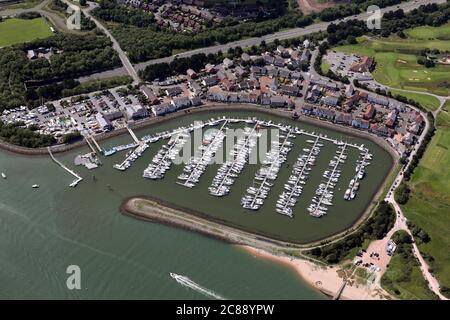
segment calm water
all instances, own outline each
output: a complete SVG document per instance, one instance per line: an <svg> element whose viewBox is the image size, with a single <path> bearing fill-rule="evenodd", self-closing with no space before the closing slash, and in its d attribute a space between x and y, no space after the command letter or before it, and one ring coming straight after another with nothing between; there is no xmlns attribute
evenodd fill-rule
<svg viewBox="0 0 450 320"><path fill-rule="evenodd" d="M192 289L183 287L169 276L169 271L184 275L202 286L226 298L320 299L324 297L305 284L290 269L258 259L230 245L187 231L137 220L119 214L118 207L124 197L135 195L152 195L220 217L227 215L227 219L244 227L302 241L307 241L329 235L350 225L366 206L372 192L389 168L390 157L375 145L365 142L375 156L366 181L362 184L360 194L351 209L335 205L337 211L320 220L310 218L302 208L296 211L296 219L289 219L274 213L271 209L283 184L274 186L262 210L257 213L245 212L239 205L240 196L248 186L257 167L249 165L237 181L228 197L220 200L208 195L207 189L215 173L214 167L207 170L196 188L188 189L175 184L175 178L183 167L173 167L163 181L153 182L141 178L142 172L160 145L151 146L132 168L123 173L113 169L111 165L122 160L124 153L105 159L102 167L92 172L80 167L75 168L85 179L75 190L67 186L73 179L47 157L29 158L0 152L0 170L8 174L8 180L0 180L0 298L124 298L175 299L201 299L206 297ZM82 291L69 291L66 287L66 267L73 264L80 266L82 274ZM192 122L194 118L186 117L173 123L137 132L138 136ZM72 165L75 155L88 150L84 149L57 156L67 165ZM131 141L129 135L102 143L102 147ZM294 161L303 146L299 138L299 150L293 149L285 166ZM324 146L320 161L327 163L334 151L326 151ZM290 168L280 171L280 181L290 174ZM33 183L39 183L42 188L35 190L30 188ZM319 129L296 123L309 131ZM322 170L315 169L313 174L321 176ZM350 141L363 141L356 138L346 137ZM106 188L108 184L113 187L113 192ZM341 179L348 183L345 173ZM91 179L94 173L97 179Z"/></svg>

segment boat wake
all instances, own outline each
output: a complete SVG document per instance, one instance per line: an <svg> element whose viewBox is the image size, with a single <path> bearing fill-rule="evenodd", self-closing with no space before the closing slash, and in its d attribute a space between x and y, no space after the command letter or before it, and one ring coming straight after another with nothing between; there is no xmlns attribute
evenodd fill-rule
<svg viewBox="0 0 450 320"><path fill-rule="evenodd" d="M174 273L170 273L170 276L174 279L180 284L185 287L187 287L207 297L219 300L226 300L225 298L210 290L201 286L190 279L188 277L180 275Z"/></svg>

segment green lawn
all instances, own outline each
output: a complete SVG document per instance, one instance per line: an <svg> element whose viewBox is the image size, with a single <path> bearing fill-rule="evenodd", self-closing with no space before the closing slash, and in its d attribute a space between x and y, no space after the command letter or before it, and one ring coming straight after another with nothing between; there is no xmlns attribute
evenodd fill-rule
<svg viewBox="0 0 450 320"><path fill-rule="evenodd" d="M420 270L419 266L414 265L410 274L410 279L405 281L401 280L405 273L405 265L410 262L406 261L401 255L396 253L391 259L388 270L384 274L382 280L383 288L396 297L405 300L429 300L436 299L432 292L428 289L427 284Z"/></svg>
<svg viewBox="0 0 450 320"><path fill-rule="evenodd" d="M412 93L396 90L391 90L392 95L401 95L413 100L419 103L425 108L428 110L433 111L438 109L440 105L440 103L438 99L432 96L431 96L424 94Z"/></svg>
<svg viewBox="0 0 450 320"><path fill-rule="evenodd" d="M419 52L423 49L428 48L444 50L450 50L450 24L437 28L425 27L411 29L406 31L408 38L404 39L394 36L387 38L379 38L373 39L359 38L357 45L347 45L334 48L334 50L344 52L349 54L353 53L370 56L375 58L377 65L373 75L378 82L396 88L428 92L446 96L450 94L450 82L449 78L450 66L446 65L438 65L433 68L427 68L417 63L417 59Z"/></svg>
<svg viewBox="0 0 450 320"><path fill-rule="evenodd" d="M327 74L330 69L330 66L328 62L324 59L322 59L321 65L321 69L323 74Z"/></svg>
<svg viewBox="0 0 450 320"><path fill-rule="evenodd" d="M427 232L431 236L431 241L426 244L420 244L419 247L421 251L433 257L434 261L431 266L441 285L450 288L450 244L450 169L450 154L449 150L450 146L450 128L448 127L439 127L418 167L417 167L409 184L412 189L411 197L407 204L403 206L405 214L409 220ZM448 114L443 114L442 117L448 124L449 118Z"/></svg>
<svg viewBox="0 0 450 320"><path fill-rule="evenodd" d="M406 33L408 37L419 40L439 39L442 40L450 40L450 24L449 24L439 27L431 27L427 26L419 27L407 30L405 33Z"/></svg>
<svg viewBox="0 0 450 320"><path fill-rule="evenodd" d="M17 43L21 43L31 41L35 39L41 38L46 38L52 35L50 28L46 21L42 18L38 18L30 20L24 19L7 19L0 23L0 47L9 46Z"/></svg>

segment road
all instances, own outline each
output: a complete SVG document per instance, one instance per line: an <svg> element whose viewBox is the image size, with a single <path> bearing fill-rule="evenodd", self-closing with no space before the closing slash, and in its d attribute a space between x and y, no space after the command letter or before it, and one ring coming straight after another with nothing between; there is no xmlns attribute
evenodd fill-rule
<svg viewBox="0 0 450 320"><path fill-rule="evenodd" d="M337 23L342 20L349 19L354 19L365 20L371 15L364 13L355 16L333 21L334 22L320 22L306 27L289 29L259 37L250 38L219 45L191 50L167 57L155 59L139 63L134 65L134 69L138 71L142 70L149 65L160 63L168 63L174 60L175 57L181 58L184 57L189 57L195 54L201 53L208 54L214 54L220 51L225 52L230 48L239 47L250 47L254 45L260 45L263 40L267 43L273 42L276 39L281 40L299 37L317 32L326 30L329 24L333 23ZM388 12L400 8L407 12L419 7L421 5L429 3L445 3L447 0L417 0L403 3L397 6L392 6L381 9L382 13ZM115 76L125 75L128 74L119 68L111 70L111 74ZM130 65L126 68L129 74ZM99 22L89 15L97 23ZM102 26L101 29L105 30L106 28ZM89 2L91 8L93 4Z"/></svg>
<svg viewBox="0 0 450 320"><path fill-rule="evenodd" d="M385 248L394 233L400 230L405 230L414 240L414 238L407 224L407 220L398 204L395 200L394 195L395 190L399 186L403 179L403 168L398 174L388 192L385 201L391 204L395 210L396 214L396 220L393 227L389 231L383 239L372 241L367 249L367 253L363 255L363 262L373 262L369 256L371 252L377 252L380 258L375 263L380 269L375 283L380 286L380 281L382 276L386 270L391 258L386 252ZM441 294L439 282L429 271L429 267L420 252L415 241L413 244L413 253L418 260L423 277L428 281L430 289L442 300L449 300ZM416 154L419 147L423 142L424 138L430 127L430 123L425 113L410 105L410 107L421 113L425 121L425 127L414 149L409 156L405 168L410 165L412 159ZM448 97L439 96L434 94L419 92L409 90L395 89L401 91L426 94L436 97L440 102L440 106L434 113L435 119ZM328 79L320 76L314 68L314 61L318 54L317 50L312 53L310 73L312 77L317 78ZM389 86L378 84L386 90L391 90ZM358 90L369 93L369 91L358 88Z"/></svg>
<svg viewBox="0 0 450 320"><path fill-rule="evenodd" d="M0 11L0 16L14 16L22 13L33 12L37 12L48 19L58 31L64 32L68 32L72 33L81 34L81 32L76 30L71 30L67 28L66 21L62 16L55 12L47 9L47 5L50 0L44 0L35 6L31 8L25 9L20 8L14 9L7 9Z"/></svg>
<svg viewBox="0 0 450 320"><path fill-rule="evenodd" d="M404 230L410 235L413 240L414 238L407 224L407 220L400 206L395 200L394 195L395 191L403 180L403 176L404 170L402 169L398 174L387 194L385 200L393 206L397 215L397 220L395 225L393 229L395 229L394 231L400 230ZM416 243L414 241L413 246L413 253L416 257L420 265L421 270L424 278L428 281L430 289L442 300L449 300L441 294L440 290L440 286L438 281L429 271L429 267L425 260L422 256L418 248ZM421 113L426 122L426 126L416 145L416 146L409 156L407 165L404 168L406 169L410 164L412 159L416 154L419 147L423 142L425 135L428 130L430 126L429 120L423 112ZM390 232L391 236L393 234L392 229Z"/></svg>
<svg viewBox="0 0 450 320"><path fill-rule="evenodd" d="M198 53L203 53L207 54L212 53L216 53L220 51L224 52L231 48L238 47L249 47L255 45L259 45L263 40L267 43L272 42L276 39L281 40L298 37L321 31L326 30L329 24L338 22L342 20L336 20L332 22L324 22L313 24L307 27L290 29L259 37L245 39L220 45L196 49L178 54L177 57L188 57ZM388 12L393 10L397 10L397 6L407 12L419 7L421 5L429 3L445 3L447 0L417 0L407 2L394 6L392 6L381 9L382 13ZM175 56L171 56L163 58L156 59L136 64L135 66L137 70L142 70L147 66L152 64L164 62L171 62ZM349 18L361 20L367 20L371 15L367 13L363 13Z"/></svg>
<svg viewBox="0 0 450 320"><path fill-rule="evenodd" d="M131 63L127 55L121 48L118 42L112 35L107 28L94 17L89 13L94 8L99 5L97 3L89 2L89 6L86 8L82 8L82 12L95 23L97 27L101 30L109 37L113 44L113 48L118 54L122 62L123 66L132 79L134 84L137 84L141 82L141 80L138 75L135 69ZM66 0L62 0L69 5L70 2Z"/></svg>

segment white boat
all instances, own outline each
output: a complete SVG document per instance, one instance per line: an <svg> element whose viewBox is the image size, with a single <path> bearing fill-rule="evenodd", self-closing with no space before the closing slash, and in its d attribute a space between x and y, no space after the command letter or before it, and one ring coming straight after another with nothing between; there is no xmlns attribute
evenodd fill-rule
<svg viewBox="0 0 450 320"><path fill-rule="evenodd" d="M33 188L35 189L40 187L40 185L38 184L33 184L32 187Z"/></svg>
<svg viewBox="0 0 450 320"><path fill-rule="evenodd" d="M2 172L1 175L3 179L6 179L7 178L6 174Z"/></svg>

